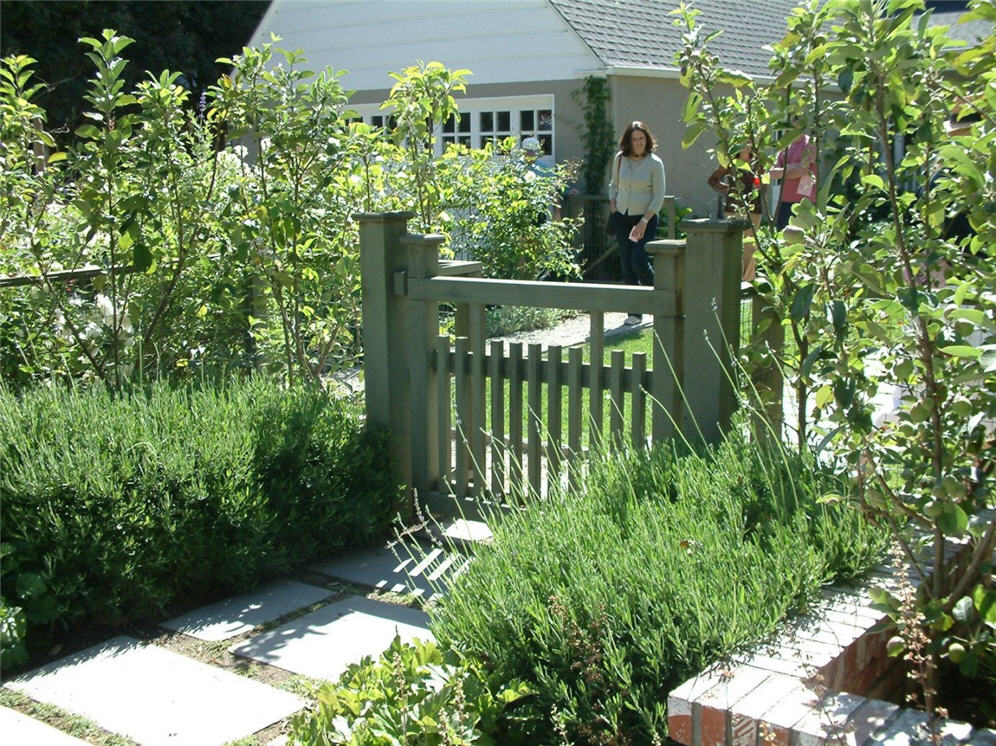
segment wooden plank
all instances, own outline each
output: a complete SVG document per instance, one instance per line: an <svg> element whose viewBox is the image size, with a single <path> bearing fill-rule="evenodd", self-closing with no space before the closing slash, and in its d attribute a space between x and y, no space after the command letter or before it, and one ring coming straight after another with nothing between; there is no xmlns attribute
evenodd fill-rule
<svg viewBox="0 0 996 746"><path fill-rule="evenodd" d="M593 312L622 311L645 314L674 315L676 300L674 292L638 286L626 286L590 283L564 283L437 276L430 278L407 277L405 291L410 298L417 300L431 300L452 303L480 303L570 309Z"/></svg>
<svg viewBox="0 0 996 746"><path fill-rule="evenodd" d="M576 487L580 484L579 477L580 464L579 460L582 446L581 438L583 425L582 392L582 365L583 351L581 347L571 347L568 352L568 364L566 377L568 392L568 441L570 465L569 470L569 477L571 486Z"/></svg>
<svg viewBox="0 0 996 746"><path fill-rule="evenodd" d="M602 381L604 346L604 314L597 312L592 312L590 316L590 352L588 385L589 393L589 445L594 446L602 439L603 408L602 387Z"/></svg>
<svg viewBox="0 0 996 746"><path fill-rule="evenodd" d="M608 387L610 394L610 438L612 443L619 443L623 435L624 403L623 392L623 377L625 366L625 351L617 349L611 351L611 365L609 374Z"/></svg>
<svg viewBox="0 0 996 746"><path fill-rule="evenodd" d="M504 351L504 342L493 339L490 345L490 354L487 365L490 390L491 420L490 424L491 442L491 494L497 498L505 494L505 456L507 449L505 442L505 429L504 425L505 413L504 380L502 374Z"/></svg>
<svg viewBox="0 0 996 746"><path fill-rule="evenodd" d="M436 373L438 417L439 426L438 435L439 464L440 468L441 489L448 493L450 491L452 438L451 433L451 404L452 400L451 387L450 344L449 336L444 335L438 335L436 345Z"/></svg>
<svg viewBox="0 0 996 746"><path fill-rule="evenodd" d="M454 371L455 385L456 412L455 419L457 431L455 441L455 459L456 467L454 479L455 493L458 497L465 497L468 493L469 461L468 434L465 429L466 415L470 408L470 400L469 383L467 374L468 360L468 339L464 337L457 337L455 341Z"/></svg>
<svg viewBox="0 0 996 746"><path fill-rule="evenodd" d="M472 495L477 496L483 492L487 474L485 442L486 415L485 388L485 363L484 359L485 343L484 306L472 303L469 308L470 322L470 393L471 399L469 433L473 475Z"/></svg>
<svg viewBox="0 0 996 746"><path fill-rule="evenodd" d="M544 374L547 382L547 431L548 439L546 456L548 468L548 489L553 485L558 483L561 463L562 425L561 370L562 348L558 345L550 345L547 351L547 369Z"/></svg>
<svg viewBox="0 0 996 746"><path fill-rule="evenodd" d="M644 380L646 376L646 352L634 352L632 361L630 385L629 387L632 407L631 414L631 428L630 437L635 448L642 449L646 444L645 436L646 430L646 393L645 388L646 384Z"/></svg>
<svg viewBox="0 0 996 746"><path fill-rule="evenodd" d="M527 396L528 407L527 416L528 425L527 432L527 463L530 497L535 498L541 494L541 485L542 463L541 456L542 448L541 393L542 389L541 366L542 346L536 342L528 346L528 354L526 362Z"/></svg>
<svg viewBox="0 0 996 746"><path fill-rule="evenodd" d="M508 427L509 437L509 495L521 496L523 484L523 459L524 455L523 440L523 388L522 343L516 342L509 344L509 423Z"/></svg>

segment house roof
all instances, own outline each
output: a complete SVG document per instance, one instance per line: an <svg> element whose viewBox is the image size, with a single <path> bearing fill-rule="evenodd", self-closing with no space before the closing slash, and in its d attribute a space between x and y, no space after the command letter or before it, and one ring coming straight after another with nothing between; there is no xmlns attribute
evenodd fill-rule
<svg viewBox="0 0 996 746"><path fill-rule="evenodd" d="M673 25L675 17L670 14L677 6L677 0L643 0L639 4L617 0L548 0L607 68L643 68L649 70L676 70L675 54L681 47L682 30ZM696 0L693 6L702 12L698 20L706 30L725 30L710 46L726 67L737 69L752 75L768 75L770 54L762 48L781 39L786 33L786 19L799 0Z"/></svg>

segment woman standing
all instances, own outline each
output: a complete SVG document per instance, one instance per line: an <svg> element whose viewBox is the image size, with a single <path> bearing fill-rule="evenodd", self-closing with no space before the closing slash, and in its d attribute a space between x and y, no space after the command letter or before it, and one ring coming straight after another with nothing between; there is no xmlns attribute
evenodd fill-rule
<svg viewBox="0 0 996 746"><path fill-rule="evenodd" d="M645 247L646 241L655 237L658 223L658 213L662 206L665 194L665 176L663 163L654 153L654 137L641 121L633 121L625 130L619 142L619 151L614 159L609 190L610 207L622 265L622 278L624 283L652 286L654 274ZM641 323L642 317L638 314L630 314L625 323L631 325Z"/></svg>

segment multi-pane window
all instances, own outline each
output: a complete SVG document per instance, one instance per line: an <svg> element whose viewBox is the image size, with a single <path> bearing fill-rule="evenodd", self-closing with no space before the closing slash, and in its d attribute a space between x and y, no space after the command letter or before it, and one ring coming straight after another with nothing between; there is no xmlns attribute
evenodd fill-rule
<svg viewBox="0 0 996 746"><path fill-rule="evenodd" d="M555 136L553 95L537 95L484 99L458 99L459 115L451 118L440 126L437 132L437 149L440 153L447 144L456 143L475 148L483 147L488 142L497 144L510 136L520 144L526 137L535 137L540 141L545 155L555 156ZM376 126L389 127L393 125L393 117L386 117L376 104L352 106L362 115L364 121Z"/></svg>

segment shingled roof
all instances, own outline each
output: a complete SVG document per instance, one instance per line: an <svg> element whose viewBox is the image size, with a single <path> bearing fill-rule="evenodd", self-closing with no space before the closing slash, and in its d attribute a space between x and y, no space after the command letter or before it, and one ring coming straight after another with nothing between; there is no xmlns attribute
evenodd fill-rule
<svg viewBox="0 0 996 746"><path fill-rule="evenodd" d="M682 30L673 25L675 18L671 13L677 5L676 0L643 0L637 3L614 0L549 0L607 68L644 68L648 70L676 70L674 55L680 49ZM722 29L724 33L709 45L726 67L741 70L752 75L769 75L768 62L771 55L762 48L781 39L787 31L785 20L800 0L695 0L694 7L702 12L698 20L708 31Z"/></svg>

